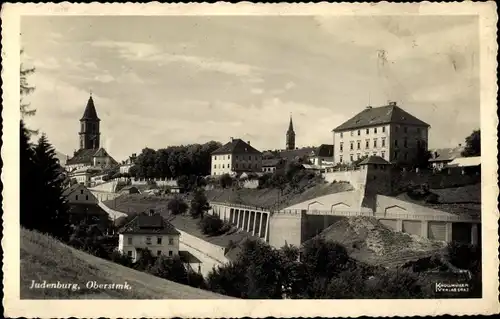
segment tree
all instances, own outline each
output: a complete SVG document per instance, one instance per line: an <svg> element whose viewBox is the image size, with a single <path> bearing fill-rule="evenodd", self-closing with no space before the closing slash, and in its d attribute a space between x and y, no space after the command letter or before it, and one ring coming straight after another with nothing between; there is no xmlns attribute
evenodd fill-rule
<svg viewBox="0 0 500 319"><path fill-rule="evenodd" d="M188 274L186 269L184 265L178 256L173 257L173 258L160 255L154 262L147 270L150 273L156 276L169 280L184 284L188 284Z"/></svg>
<svg viewBox="0 0 500 319"><path fill-rule="evenodd" d="M223 188L227 188L232 186L233 184L233 178L228 174L224 174L219 178L220 186Z"/></svg>
<svg viewBox="0 0 500 319"><path fill-rule="evenodd" d="M480 130L474 130L465 140L466 144L464 149L461 155L465 157L480 156L481 154L481 145Z"/></svg>
<svg viewBox="0 0 500 319"><path fill-rule="evenodd" d="M193 198L191 202L190 211L191 215L194 219L199 217L203 218L205 212L209 210L210 208L208 201L202 188L198 188L195 192Z"/></svg>
<svg viewBox="0 0 500 319"><path fill-rule="evenodd" d="M187 211L188 207L188 204L181 198L177 196L176 196L170 200L167 205L168 209L172 214L176 215L183 214Z"/></svg>
<svg viewBox="0 0 500 319"><path fill-rule="evenodd" d="M224 223L218 216L211 215L207 215L202 218L199 224L201 230L204 234L209 235L215 236L220 234L222 229L223 229Z"/></svg>
<svg viewBox="0 0 500 319"><path fill-rule="evenodd" d="M23 212L26 214L32 214L40 216L42 218L36 218L38 224L30 226L40 231L49 233L54 236L64 240L68 240L70 229L68 208L66 199L63 195L63 179L61 179L62 170L55 156L55 151L48 141L45 135L42 135L39 140L33 151L33 165L34 171L29 181L24 182L33 184L35 193L34 192L29 200L37 202L33 212Z"/></svg>
<svg viewBox="0 0 500 319"><path fill-rule="evenodd" d="M36 229L37 225L43 224L44 216L36 212L38 201L37 190L36 188L37 184L32 182L37 175L36 169L33 161L35 155L32 146L29 141L30 137L29 130L25 127L23 119L20 122L20 221L21 225L29 229Z"/></svg>
<svg viewBox="0 0 500 319"><path fill-rule="evenodd" d="M415 156L411 164L413 168L426 169L430 166L429 160L432 156L430 151L428 151L426 142L424 141L417 141L416 151Z"/></svg>
<svg viewBox="0 0 500 319"><path fill-rule="evenodd" d="M35 72L35 68L25 68L21 62L20 69L20 97L21 95L20 104L20 109L22 118L30 116L34 116L37 110L30 108L30 103L24 102L23 97L27 95L32 93L35 89L35 87L29 85L27 80L28 76ZM24 52L22 49L19 54L22 56Z"/></svg>

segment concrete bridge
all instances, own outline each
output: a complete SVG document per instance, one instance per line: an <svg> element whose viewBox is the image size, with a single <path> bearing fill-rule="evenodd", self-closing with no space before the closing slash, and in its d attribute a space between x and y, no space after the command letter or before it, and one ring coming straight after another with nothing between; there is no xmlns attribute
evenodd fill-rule
<svg viewBox="0 0 500 319"><path fill-rule="evenodd" d="M240 229L249 232L276 247L280 247L287 243L297 246L316 235L326 228L338 221L343 217L355 217L359 216L376 218L385 226L394 230L435 240L450 242L454 240L464 241L473 244L478 244L480 237L480 216L464 214L454 214L403 201L388 196L380 196L377 200L377 208L375 212L369 209L352 209L340 206L344 209L336 209L324 210L312 209L311 203L317 204L317 200L299 205L295 208L273 211L263 208L230 203L210 202L212 208L209 212L234 225ZM331 207L339 207L338 204Z"/></svg>

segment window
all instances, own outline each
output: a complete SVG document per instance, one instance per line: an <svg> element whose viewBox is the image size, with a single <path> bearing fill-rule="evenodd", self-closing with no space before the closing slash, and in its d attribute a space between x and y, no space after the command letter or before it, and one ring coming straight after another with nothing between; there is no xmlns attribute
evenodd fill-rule
<svg viewBox="0 0 500 319"><path fill-rule="evenodd" d="M361 141L357 141L357 149L360 150L360 145Z"/></svg>
<svg viewBox="0 0 500 319"><path fill-rule="evenodd" d="M358 137L359 136L361 135L361 131L359 129L357 132Z"/></svg>
<svg viewBox="0 0 500 319"><path fill-rule="evenodd" d="M339 158L339 162L342 163L343 162L343 158L341 155Z"/></svg>
<svg viewBox="0 0 500 319"><path fill-rule="evenodd" d="M238 159L238 156L236 154L235 159Z"/></svg>
<svg viewBox="0 0 500 319"><path fill-rule="evenodd" d="M406 127L404 127L404 133L407 133L408 132L408 128Z"/></svg>
<svg viewBox="0 0 500 319"><path fill-rule="evenodd" d="M132 251L128 251L127 253L128 257L132 257Z"/></svg>
<svg viewBox="0 0 500 319"><path fill-rule="evenodd" d="M230 159L230 155L228 155L228 159Z"/></svg>
<svg viewBox="0 0 500 319"><path fill-rule="evenodd" d="M238 163L236 163L235 166L235 168L238 168Z"/></svg>
<svg viewBox="0 0 500 319"><path fill-rule="evenodd" d="M385 138L382 138L382 147L385 147L385 142L386 142Z"/></svg>
<svg viewBox="0 0 500 319"><path fill-rule="evenodd" d="M226 165L222 164L222 168L225 168L225 166Z"/></svg>
<svg viewBox="0 0 500 319"><path fill-rule="evenodd" d="M404 147L407 148L408 147L407 138L405 138L404 141Z"/></svg>
<svg viewBox="0 0 500 319"><path fill-rule="evenodd" d="M170 250L168 254L170 255L168 256L173 256L173 252L171 251Z"/></svg>
<svg viewBox="0 0 500 319"><path fill-rule="evenodd" d="M147 237L146 238L146 243L147 245L151 245L152 241L151 237L149 236Z"/></svg>
<svg viewBox="0 0 500 319"><path fill-rule="evenodd" d="M354 136L354 131L351 131L350 134L352 136Z"/></svg>
<svg viewBox="0 0 500 319"><path fill-rule="evenodd" d="M352 163L353 159L353 154L350 154L350 160Z"/></svg>
<svg viewBox="0 0 500 319"><path fill-rule="evenodd" d="M398 132L399 128L399 126L395 126L395 132Z"/></svg>
<svg viewBox="0 0 500 319"><path fill-rule="evenodd" d="M344 151L343 150L343 143L340 143L340 152Z"/></svg>
<svg viewBox="0 0 500 319"><path fill-rule="evenodd" d="M353 150L353 147L354 143L352 142L350 142L350 150Z"/></svg>
<svg viewBox="0 0 500 319"><path fill-rule="evenodd" d="M377 139L374 139L373 142L373 147L376 148L377 148Z"/></svg>
<svg viewBox="0 0 500 319"><path fill-rule="evenodd" d="M398 146L398 140L395 140L394 143L395 146Z"/></svg>
<svg viewBox="0 0 500 319"><path fill-rule="evenodd" d="M418 134L419 133L421 132L421 129L419 128L416 129Z"/></svg>
<svg viewBox="0 0 500 319"><path fill-rule="evenodd" d="M385 153L383 150L381 153L381 157L385 159Z"/></svg>
<svg viewBox="0 0 500 319"><path fill-rule="evenodd" d="M175 244L174 243L174 239L173 238L169 238L168 244L171 245Z"/></svg>
<svg viewBox="0 0 500 319"><path fill-rule="evenodd" d="M376 135L377 131L377 128L374 128L374 132Z"/></svg>
<svg viewBox="0 0 500 319"><path fill-rule="evenodd" d="M366 133L368 136L369 132L369 128L366 129Z"/></svg>
<svg viewBox="0 0 500 319"><path fill-rule="evenodd" d="M340 138L343 138L343 132L340 133Z"/></svg>
<svg viewBox="0 0 500 319"><path fill-rule="evenodd" d="M78 195L76 195L75 198L75 200L78 200Z"/></svg>
<svg viewBox="0 0 500 319"><path fill-rule="evenodd" d="M133 243L133 237L128 237L127 239L127 243L128 245L132 245Z"/></svg>
<svg viewBox="0 0 500 319"><path fill-rule="evenodd" d="M377 156L377 152L373 152L373 156Z"/></svg>
<svg viewBox="0 0 500 319"><path fill-rule="evenodd" d="M86 196L86 200L88 200L89 199L87 194Z"/></svg>
<svg viewBox="0 0 500 319"><path fill-rule="evenodd" d="M81 190L80 194L83 194L83 190Z"/></svg>
<svg viewBox="0 0 500 319"><path fill-rule="evenodd" d="M405 152L404 157L405 160L409 159L408 158L408 154L409 153Z"/></svg>
<svg viewBox="0 0 500 319"><path fill-rule="evenodd" d="M369 149L369 139L368 139L364 142L367 142L365 144L365 148L368 149Z"/></svg>
<svg viewBox="0 0 500 319"><path fill-rule="evenodd" d="M357 153L357 160L359 160L361 156L361 154L359 153Z"/></svg>
<svg viewBox="0 0 500 319"><path fill-rule="evenodd" d="M214 160L217 160L217 156L214 156Z"/></svg>
<svg viewBox="0 0 500 319"><path fill-rule="evenodd" d="M382 131L384 134L386 130L385 127L386 126L382 127Z"/></svg>
<svg viewBox="0 0 500 319"><path fill-rule="evenodd" d="M162 244L162 237L157 237L157 244L160 245Z"/></svg>
<svg viewBox="0 0 500 319"><path fill-rule="evenodd" d="M228 164L228 168L230 168L230 164Z"/></svg>
<svg viewBox="0 0 500 319"><path fill-rule="evenodd" d="M394 151L394 159L397 159L398 157L398 151Z"/></svg>
<svg viewBox="0 0 500 319"><path fill-rule="evenodd" d="M214 163L214 169L218 168L217 167L216 163L215 165Z"/></svg>
<svg viewBox="0 0 500 319"><path fill-rule="evenodd" d="M160 256L161 254L161 250L158 250L157 252L157 256Z"/></svg>

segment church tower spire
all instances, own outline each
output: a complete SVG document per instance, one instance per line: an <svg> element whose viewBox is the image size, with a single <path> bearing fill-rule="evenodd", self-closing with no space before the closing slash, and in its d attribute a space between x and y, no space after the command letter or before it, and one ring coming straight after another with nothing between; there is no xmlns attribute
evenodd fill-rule
<svg viewBox="0 0 500 319"><path fill-rule="evenodd" d="M286 133L286 150L291 150L295 149L295 134L294 130L293 125L292 115L290 113L290 120L288 129Z"/></svg>
<svg viewBox="0 0 500 319"><path fill-rule="evenodd" d="M80 130L79 134L80 138L80 149L98 149L100 146L100 133L99 124L100 120L98 117L91 93L84 112L84 113L80 121Z"/></svg>

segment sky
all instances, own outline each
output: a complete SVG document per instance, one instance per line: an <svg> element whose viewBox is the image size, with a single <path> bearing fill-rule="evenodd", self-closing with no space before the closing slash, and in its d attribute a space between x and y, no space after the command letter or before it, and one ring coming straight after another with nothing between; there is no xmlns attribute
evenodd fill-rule
<svg viewBox="0 0 500 319"><path fill-rule="evenodd" d="M23 64L37 68L28 81L37 89L27 99L38 113L27 121L30 127L44 132L58 151L69 155L79 147L78 137L79 123L91 91L101 123L101 143L115 159L122 160L146 147L156 148L215 140L226 144L232 137L248 141L259 150L284 148L289 119L292 113L296 137L296 146L316 146L333 143L331 130L361 111L368 105L381 106L391 100L413 115L430 124L429 147L453 147L464 142L465 137L480 126L478 21L476 16L179 16L72 16L24 16L21 22L21 45L24 49Z"/></svg>

